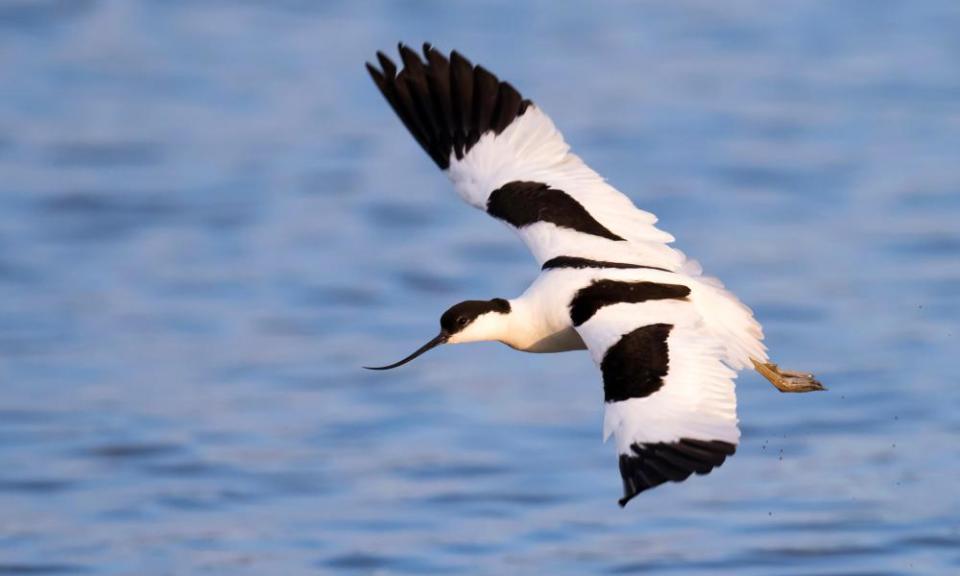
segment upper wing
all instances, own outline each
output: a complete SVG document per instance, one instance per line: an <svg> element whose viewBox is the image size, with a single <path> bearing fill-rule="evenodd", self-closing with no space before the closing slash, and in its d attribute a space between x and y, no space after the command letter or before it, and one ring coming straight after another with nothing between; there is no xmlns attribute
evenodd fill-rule
<svg viewBox="0 0 960 576"><path fill-rule="evenodd" d="M739 439L734 384L735 372L722 362L726 352L686 297L683 285L653 284L636 288L648 292L628 303L611 300L601 281L578 294L571 305L575 327L602 372L605 398L604 437L615 436L624 490L621 506L639 493L667 481L683 481L693 473L707 474L734 453Z"/></svg>
<svg viewBox="0 0 960 576"><path fill-rule="evenodd" d="M424 46L425 63L417 53L402 44L399 48L404 67L398 74L396 65L382 53L377 54L381 70L366 64L374 82L416 140L452 180L458 193L469 203L515 228L541 265L562 256L631 263L676 270L684 264L684 254L666 245L674 238L655 227L656 216L636 208L628 197L617 191L572 152L548 116L507 82L502 82L481 66L474 66L454 50L448 59L428 44Z"/></svg>

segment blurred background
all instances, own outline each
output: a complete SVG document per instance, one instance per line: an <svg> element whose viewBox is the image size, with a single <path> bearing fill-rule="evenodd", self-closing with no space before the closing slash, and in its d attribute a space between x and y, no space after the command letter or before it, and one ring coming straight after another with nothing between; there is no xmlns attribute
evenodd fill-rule
<svg viewBox="0 0 960 576"><path fill-rule="evenodd" d="M960 308L960 5L952 0L912 2L711 1L568 3L316 2L301 0L6 0L0 3L0 574L630 574L955 574L960 572L960 379L957 360ZM358 366L396 360L435 333L440 312L459 299L518 296L538 271L523 245L498 223L464 206L382 100L362 67L377 51L425 41L461 52L510 81L551 115L579 154L680 239L677 244L750 304L765 327L772 355L786 367L816 371L829 393L783 396L752 372L738 380L743 441L736 457L711 475L648 492L620 511L616 449L600 442L602 387L588 354L522 355L495 344L443 348L394 373L368 373Z"/></svg>

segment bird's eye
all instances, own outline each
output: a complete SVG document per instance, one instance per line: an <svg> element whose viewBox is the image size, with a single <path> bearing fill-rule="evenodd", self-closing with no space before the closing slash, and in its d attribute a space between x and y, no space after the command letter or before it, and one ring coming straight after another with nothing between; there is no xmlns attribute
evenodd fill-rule
<svg viewBox="0 0 960 576"><path fill-rule="evenodd" d="M456 321L459 326L464 326L468 323L468 319L463 316L459 316Z"/></svg>

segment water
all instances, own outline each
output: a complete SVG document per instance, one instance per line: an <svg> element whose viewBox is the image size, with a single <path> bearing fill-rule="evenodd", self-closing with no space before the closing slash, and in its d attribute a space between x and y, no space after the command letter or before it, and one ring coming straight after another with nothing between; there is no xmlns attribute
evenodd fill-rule
<svg viewBox="0 0 960 576"><path fill-rule="evenodd" d="M589 8L491 2L456 9L442 2L17 1L0 8L0 574L631 574L960 574L960 380L956 356L960 331L960 9L955 2L730 2L613 3ZM831 391L817 395L782 396L753 373L738 380L744 440L736 457L712 475L648 492L621 511L614 447L600 443L600 379L586 354L525 356L494 344L443 348L391 374L363 372L359 365L395 360L434 334L440 312L457 300L518 295L537 272L524 247L499 225L462 205L377 94L361 66L377 50L426 39L462 51L513 82L551 114L583 157L640 205L655 211L680 244L749 303L765 325L773 356L788 367L815 370Z"/></svg>

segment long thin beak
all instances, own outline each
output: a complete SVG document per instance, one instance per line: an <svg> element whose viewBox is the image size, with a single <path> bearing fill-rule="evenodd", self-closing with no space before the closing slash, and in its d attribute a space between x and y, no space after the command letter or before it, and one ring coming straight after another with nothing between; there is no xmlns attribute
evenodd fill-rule
<svg viewBox="0 0 960 576"><path fill-rule="evenodd" d="M444 332L441 333L411 354L405 358L395 363L389 365L378 367L364 367L365 369L372 370L389 370L403 365L409 362L433 348L445 343L449 336Z"/></svg>

